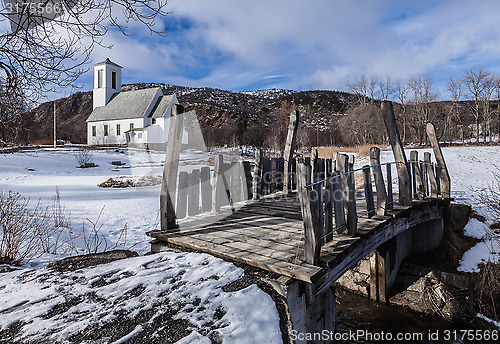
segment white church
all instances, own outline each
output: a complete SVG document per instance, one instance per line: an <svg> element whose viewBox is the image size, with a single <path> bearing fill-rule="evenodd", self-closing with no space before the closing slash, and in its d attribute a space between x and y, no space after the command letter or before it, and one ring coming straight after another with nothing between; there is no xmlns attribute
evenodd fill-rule
<svg viewBox="0 0 500 344"><path fill-rule="evenodd" d="M93 111L87 120L87 144L95 146L102 145L128 145L132 147L156 149L163 150L167 141L172 104L179 104L175 95L164 95L161 87L121 92L121 73L122 67L107 59L94 65Z"/></svg>

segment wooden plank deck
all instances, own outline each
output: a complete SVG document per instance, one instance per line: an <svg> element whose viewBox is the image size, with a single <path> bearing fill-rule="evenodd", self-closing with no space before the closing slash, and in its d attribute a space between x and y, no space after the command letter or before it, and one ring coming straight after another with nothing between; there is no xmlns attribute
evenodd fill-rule
<svg viewBox="0 0 500 344"><path fill-rule="evenodd" d="M338 255L345 256L349 251L358 246L356 242L389 219L397 216L410 207L396 207L385 216L375 216L370 219L361 216L358 221L358 235L353 237L347 234L335 234L333 240L322 246L319 267L303 262L304 252L304 226L302 220L300 205L297 194L285 196L279 193L267 196L257 201L248 201L235 206L236 210L233 214L228 206L221 208L222 215L215 216L210 213L201 214L179 221L180 230L176 232L152 231L147 234L158 240L208 253L212 255L257 267L289 277L308 282L314 282L322 276L325 268L331 268ZM360 214L364 212L362 202L359 203Z"/></svg>

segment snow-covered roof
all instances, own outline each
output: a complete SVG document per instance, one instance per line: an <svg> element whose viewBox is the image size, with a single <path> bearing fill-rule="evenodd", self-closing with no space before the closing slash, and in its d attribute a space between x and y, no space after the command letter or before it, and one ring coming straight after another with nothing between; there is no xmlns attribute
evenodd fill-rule
<svg viewBox="0 0 500 344"><path fill-rule="evenodd" d="M115 66L120 68L124 68L123 67L115 63L110 60L108 59L110 58L106 58L106 60L96 63L94 66L103 65L107 64Z"/></svg>
<svg viewBox="0 0 500 344"><path fill-rule="evenodd" d="M164 117L164 115L169 106L174 98L174 96L172 95L167 95L160 97L160 98L157 102L149 117L154 118L160 118Z"/></svg>
<svg viewBox="0 0 500 344"><path fill-rule="evenodd" d="M160 88L143 89L118 93L113 96L106 106L99 107L95 108L87 120L87 122L101 121L121 119L143 118L147 109L155 99L155 97L158 92L162 92Z"/></svg>

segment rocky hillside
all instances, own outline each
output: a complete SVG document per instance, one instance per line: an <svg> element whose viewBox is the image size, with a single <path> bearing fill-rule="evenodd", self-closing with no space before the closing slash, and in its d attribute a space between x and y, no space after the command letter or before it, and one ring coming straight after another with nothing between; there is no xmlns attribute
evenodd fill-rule
<svg viewBox="0 0 500 344"><path fill-rule="evenodd" d="M312 127L324 130L330 127L336 115L344 113L346 102L351 99L351 95L342 92L330 91L297 91L272 89L252 92L235 92L209 88L194 88L162 84L141 83L121 86L123 91L154 87L162 87L164 94L176 94L181 104L185 106L187 110L196 109L206 141L210 144L239 143L259 144L258 140L263 140L263 131L278 129L282 130L288 113L294 108L299 109L305 115L302 122L305 127ZM77 143L84 143L86 139L86 127L85 122L92 110L92 92L80 92L56 101L57 117L57 134L59 139ZM29 113L30 121L30 135L32 143L50 143L52 138L53 101L41 105Z"/></svg>

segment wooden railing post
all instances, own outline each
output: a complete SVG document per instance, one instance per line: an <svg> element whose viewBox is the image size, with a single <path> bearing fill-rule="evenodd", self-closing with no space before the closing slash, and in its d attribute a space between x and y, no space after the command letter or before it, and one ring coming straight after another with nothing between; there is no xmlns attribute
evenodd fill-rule
<svg viewBox="0 0 500 344"><path fill-rule="evenodd" d="M212 213L216 213L220 212L222 197L222 189L224 188L223 181L224 166L222 153L215 156L214 167L214 172L212 182Z"/></svg>
<svg viewBox="0 0 500 344"><path fill-rule="evenodd" d="M337 166L337 170L343 175L341 177L343 193L345 214L346 214L346 225L348 232L352 235L356 234L357 223L357 219L355 195L354 172L349 173L349 159L348 155L342 154L337 154L336 162Z"/></svg>
<svg viewBox="0 0 500 344"><path fill-rule="evenodd" d="M392 168L391 164L387 164L386 167L387 187L387 204L386 209L389 210L393 209L394 203L393 198L392 179Z"/></svg>
<svg viewBox="0 0 500 344"><path fill-rule="evenodd" d="M295 147L295 143L298 129L300 115L298 110L293 110L290 115L289 125L285 148L284 153L284 179L283 190L284 194L288 193L292 190L291 169L292 163L292 159Z"/></svg>
<svg viewBox="0 0 500 344"><path fill-rule="evenodd" d="M244 190L244 196L243 200L252 199L252 181L251 170L251 166L249 161L242 161L241 164L242 164L242 168L244 172L245 181Z"/></svg>
<svg viewBox="0 0 500 344"><path fill-rule="evenodd" d="M191 172L190 177L190 190L189 197L188 212L189 216L193 216L199 214L200 192L200 169L196 169Z"/></svg>
<svg viewBox="0 0 500 344"><path fill-rule="evenodd" d="M443 154L437 138L434 125L431 123L427 123L427 134L432 147L434 152L435 158L439 167L440 172L440 176L441 194L443 198L451 198L451 193L450 178L449 174Z"/></svg>
<svg viewBox="0 0 500 344"><path fill-rule="evenodd" d="M370 166L368 165L364 165L366 166L363 166L364 188L365 197L367 209L367 216L368 218L372 217L375 213L374 201L373 196L372 182L370 172Z"/></svg>
<svg viewBox="0 0 500 344"><path fill-rule="evenodd" d="M257 147L255 154L255 163L254 167L253 184L253 192L252 192L254 201L259 199L261 195L262 181L263 160L262 157L262 149L258 148Z"/></svg>
<svg viewBox="0 0 500 344"><path fill-rule="evenodd" d="M212 186L210 180L210 168L208 167L202 167L200 172L201 186L202 207L202 211L207 212L211 210L212 206Z"/></svg>
<svg viewBox="0 0 500 344"><path fill-rule="evenodd" d="M414 150L413 149L410 153L410 160L413 168L411 169L415 172L413 177L415 181L415 195L419 200L423 200L425 195L425 192L422 179L421 176L422 176L420 164L418 160L418 151Z"/></svg>
<svg viewBox="0 0 500 344"><path fill-rule="evenodd" d="M408 169L408 164L407 160L396 124L392 102L388 101L383 101L382 103L383 117L387 130L393 153L395 158L399 182L399 200L401 205L411 205L410 175Z"/></svg>
<svg viewBox="0 0 500 344"><path fill-rule="evenodd" d="M430 196L434 198L438 198L439 191L437 183L435 174L434 167L431 163L431 155L429 152L425 152L424 155L424 161L426 164L426 168L429 179L430 185Z"/></svg>
<svg viewBox="0 0 500 344"><path fill-rule="evenodd" d="M344 231L346 226L346 219L343 197L342 183L339 171L334 171L332 174L332 196L335 218L335 225L337 233L340 233Z"/></svg>
<svg viewBox="0 0 500 344"><path fill-rule="evenodd" d="M377 215L386 215L387 207L387 193L385 187L384 180L380 163L380 148L376 147L372 147L370 150L370 163L373 176L376 188L377 202L377 207L376 211Z"/></svg>
<svg viewBox="0 0 500 344"><path fill-rule="evenodd" d="M308 167L304 163L299 163L297 167L298 173L298 190L305 233L305 244L304 248L305 256L305 261L310 264L319 265L320 252L321 248L321 239L322 233L317 216L317 211L315 202L312 202L310 196L310 189L306 188L307 182L307 171Z"/></svg>
<svg viewBox="0 0 500 344"><path fill-rule="evenodd" d="M177 202L177 211L176 213L179 218L183 218L186 217L187 203L188 192L189 184L189 174L186 172L180 172L179 175L179 186L177 194L178 195Z"/></svg>
<svg viewBox="0 0 500 344"><path fill-rule="evenodd" d="M183 124L184 119L182 115L183 107L173 103L171 112L169 132L166 149L165 160L160 196L160 212L161 230L165 231L170 230L174 230L178 228L176 221L175 209L173 200L176 196L176 187L179 161L184 123Z"/></svg>

